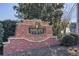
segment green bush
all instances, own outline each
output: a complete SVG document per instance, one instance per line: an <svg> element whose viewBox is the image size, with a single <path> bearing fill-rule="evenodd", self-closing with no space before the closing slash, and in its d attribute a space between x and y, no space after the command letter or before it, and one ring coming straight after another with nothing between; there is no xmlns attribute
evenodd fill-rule
<svg viewBox="0 0 79 59"><path fill-rule="evenodd" d="M3 42L4 32L3 25L0 23L0 48L3 44Z"/></svg>
<svg viewBox="0 0 79 59"><path fill-rule="evenodd" d="M76 34L71 33L70 35L74 37L75 42L74 43L75 45L79 43L79 36Z"/></svg>
<svg viewBox="0 0 79 59"><path fill-rule="evenodd" d="M77 34L70 34L63 36L62 41L63 45L67 46L71 46L75 45L79 43L79 38Z"/></svg>

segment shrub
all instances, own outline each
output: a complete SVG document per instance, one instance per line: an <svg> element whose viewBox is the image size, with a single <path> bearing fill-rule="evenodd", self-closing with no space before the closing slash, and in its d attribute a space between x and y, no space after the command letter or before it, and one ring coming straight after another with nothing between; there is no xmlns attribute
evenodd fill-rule
<svg viewBox="0 0 79 59"><path fill-rule="evenodd" d="M63 36L62 40L63 44L63 45L67 46L71 46L75 45L79 43L79 38L77 34L70 34Z"/></svg>
<svg viewBox="0 0 79 59"><path fill-rule="evenodd" d="M79 36L76 34L71 33L70 35L74 37L75 42L74 43L75 45L79 43Z"/></svg>
<svg viewBox="0 0 79 59"><path fill-rule="evenodd" d="M3 41L4 31L3 26L0 22L0 48L2 45Z"/></svg>

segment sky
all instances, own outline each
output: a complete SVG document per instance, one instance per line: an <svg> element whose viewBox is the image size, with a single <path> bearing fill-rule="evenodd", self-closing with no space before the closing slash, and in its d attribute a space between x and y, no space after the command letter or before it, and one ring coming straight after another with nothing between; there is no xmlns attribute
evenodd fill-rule
<svg viewBox="0 0 79 59"><path fill-rule="evenodd" d="M9 19L14 20L18 19L14 16L16 13L17 12L13 10L13 6L17 4L7 3L0 3L0 20L4 20ZM70 3L71 4L68 3L63 6L65 7L64 10L65 16L63 17L67 17L66 16L72 7L74 5ZM76 13L76 8L73 8L72 12L70 16L72 22L76 22L76 17L77 19L76 15L77 11Z"/></svg>
<svg viewBox="0 0 79 59"><path fill-rule="evenodd" d="M64 5L64 14L66 15L64 17L66 17L70 19L70 22L77 22L77 7L76 4L73 3L67 3ZM70 12L70 15L69 12ZM74 7L73 6L74 6ZM73 8L72 8L73 7ZM68 15L69 14L69 15Z"/></svg>
<svg viewBox="0 0 79 59"><path fill-rule="evenodd" d="M0 3L0 20L4 20L9 19L16 20L17 18L15 16L15 11L13 10L13 6L17 4L7 3Z"/></svg>

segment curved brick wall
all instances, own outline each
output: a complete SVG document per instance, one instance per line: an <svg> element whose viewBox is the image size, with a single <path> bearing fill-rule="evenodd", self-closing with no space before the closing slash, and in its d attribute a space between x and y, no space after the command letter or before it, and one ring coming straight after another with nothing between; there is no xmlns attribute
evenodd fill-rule
<svg viewBox="0 0 79 59"><path fill-rule="evenodd" d="M48 45L56 45L61 43L57 40L55 39L57 38L53 38L52 34L53 34L52 30L52 26L48 25L48 23L47 22L43 22L39 20L24 20L23 22L17 23L16 29L15 36L11 37L8 38L8 44L7 42L4 46L4 55L12 54L17 52L24 51L28 51L26 50L31 49L45 47ZM29 27L35 27L35 23L38 22L39 22L41 26L39 26L45 28L45 33L40 35L34 35L30 33L29 32Z"/></svg>

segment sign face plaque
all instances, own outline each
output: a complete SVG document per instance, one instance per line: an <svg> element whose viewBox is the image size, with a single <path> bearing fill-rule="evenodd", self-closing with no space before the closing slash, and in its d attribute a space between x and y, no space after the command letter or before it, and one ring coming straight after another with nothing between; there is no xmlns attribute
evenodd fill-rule
<svg viewBox="0 0 79 59"><path fill-rule="evenodd" d="M43 27L39 27L42 25L38 22L36 22L35 25L34 29L33 27L31 28L29 28L29 33L37 35L40 34L44 34L45 30Z"/></svg>
<svg viewBox="0 0 79 59"><path fill-rule="evenodd" d="M29 33L38 35L39 34L44 34L44 28L29 28Z"/></svg>

